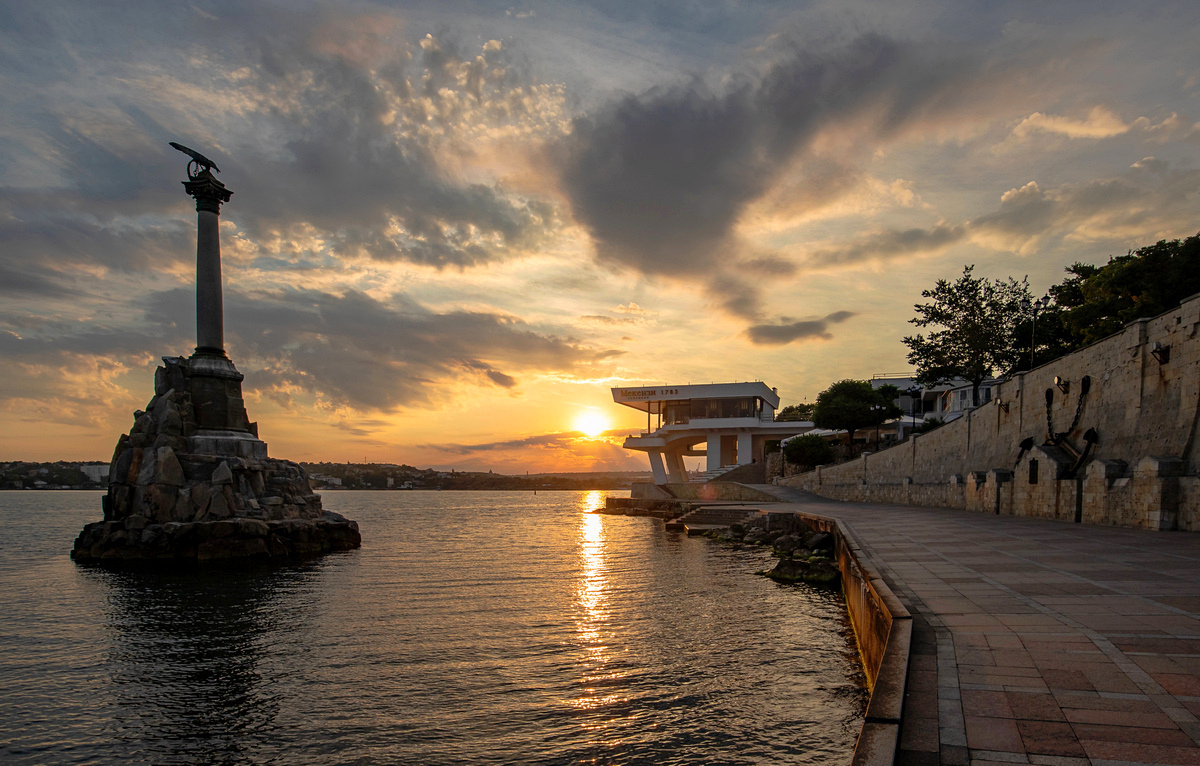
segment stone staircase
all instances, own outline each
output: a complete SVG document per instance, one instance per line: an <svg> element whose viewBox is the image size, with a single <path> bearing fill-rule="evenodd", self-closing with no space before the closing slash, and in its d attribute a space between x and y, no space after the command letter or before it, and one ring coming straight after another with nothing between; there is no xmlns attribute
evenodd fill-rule
<svg viewBox="0 0 1200 766"><path fill-rule="evenodd" d="M685 531L691 536L715 529L726 528L733 524L746 524L753 521L765 513L760 509L744 505L703 505L666 523L666 530Z"/></svg>
<svg viewBox="0 0 1200 766"><path fill-rule="evenodd" d="M736 464L714 469L712 469L698 475L692 481L700 483L705 483L713 481L726 474L737 469L742 466Z"/></svg>

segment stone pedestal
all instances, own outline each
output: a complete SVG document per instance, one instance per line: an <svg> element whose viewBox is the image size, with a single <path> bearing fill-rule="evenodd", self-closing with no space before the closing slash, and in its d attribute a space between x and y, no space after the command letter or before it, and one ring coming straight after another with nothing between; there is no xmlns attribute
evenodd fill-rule
<svg viewBox="0 0 1200 766"><path fill-rule="evenodd" d="M76 541L72 555L79 562L211 560L238 558L290 558L358 547L362 541L356 523L322 509L320 497L312 492L305 471L295 463L268 457L267 444L256 437L256 425L248 421L241 397L241 376L227 359L216 365L211 358L165 357L155 376L155 394L144 411L137 411L131 432L120 437L111 463L109 491L103 500L104 520L87 525Z"/></svg>

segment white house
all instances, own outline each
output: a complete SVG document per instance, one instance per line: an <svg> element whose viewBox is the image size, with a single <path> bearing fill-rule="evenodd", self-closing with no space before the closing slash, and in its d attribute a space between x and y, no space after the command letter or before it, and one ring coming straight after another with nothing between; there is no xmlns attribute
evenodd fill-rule
<svg viewBox="0 0 1200 766"><path fill-rule="evenodd" d="M766 442L779 440L811 430L814 424L806 421L776 421L774 416L779 404L778 392L761 382L697 385L677 385L611 388L614 402L645 412L647 417L646 431L640 435L627 437L623 446L627 449L647 452L655 484L686 483L689 479L683 458L687 456L705 456L709 473L725 467L763 462Z"/></svg>

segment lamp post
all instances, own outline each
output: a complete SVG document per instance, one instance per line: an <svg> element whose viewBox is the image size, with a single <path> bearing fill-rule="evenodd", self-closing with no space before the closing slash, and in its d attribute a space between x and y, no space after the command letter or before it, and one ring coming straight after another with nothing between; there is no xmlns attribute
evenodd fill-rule
<svg viewBox="0 0 1200 766"><path fill-rule="evenodd" d="M1042 298L1038 299L1031 304L1027 297L1022 299L1021 305L1024 310L1028 311L1032 308L1031 327L1030 370L1032 370L1035 362L1036 322L1036 318L1038 313L1049 306L1051 299L1047 292Z"/></svg>

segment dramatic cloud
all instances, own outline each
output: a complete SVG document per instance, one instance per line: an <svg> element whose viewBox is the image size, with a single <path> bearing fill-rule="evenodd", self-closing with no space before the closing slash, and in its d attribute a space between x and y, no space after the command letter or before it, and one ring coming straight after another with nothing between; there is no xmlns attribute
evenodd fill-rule
<svg viewBox="0 0 1200 766"><path fill-rule="evenodd" d="M928 228L882 229L842 241L837 246L817 248L805 254L799 262L800 270L809 271L915 256L934 256L966 240L992 249L1026 255L1036 252L1045 239L1052 237L1065 240L1138 244L1136 239L1184 235L1196 226L1191 201L1200 191L1200 170L1188 169L1172 170L1167 162L1149 156L1132 165L1127 172L1114 177L1064 184L1046 190L1035 180L1002 193L998 208L957 226L941 222ZM1088 256L1093 261L1102 254Z"/></svg>
<svg viewBox="0 0 1200 766"><path fill-rule="evenodd" d="M445 404L444 393L462 384L513 389L519 381L510 372L547 372L570 374L614 358L619 352L586 347L571 339L535 330L516 317L491 313L458 311L437 314L404 295L392 295L386 303L360 292L349 291L340 295L311 290L234 292L225 299L231 329L229 344L243 365L270 373L247 381L252 387L267 379L269 386L294 387L314 393L334 405L385 411L421 404ZM181 290L156 295L149 319L167 325L186 325L188 320L179 307L189 305Z"/></svg>
<svg viewBox="0 0 1200 766"><path fill-rule="evenodd" d="M767 193L822 132L842 125L884 140L909 128L998 95L997 82L1017 80L1017 70L1036 61L1006 67L976 53L932 49L869 35L831 51L792 50L760 74L736 77L718 89L701 82L652 90L640 96L628 96L589 116L576 118L573 132L559 144L557 158L561 179L575 217L587 228L602 260L648 274L706 282L711 296L730 313L754 319L761 313L761 290L756 283L731 277L745 253L733 230L747 206Z"/></svg>
<svg viewBox="0 0 1200 766"><path fill-rule="evenodd" d="M224 212L251 241L266 240L300 226L310 227L327 251L342 258L408 262L435 267L469 267L511 258L537 248L559 229L558 216L550 202L506 190L491 169L491 154L517 142L560 133L565 126L561 87L531 82L500 42L490 40L470 52L428 35L417 45L406 44L399 19L389 15L356 16L287 13L258 6L218 20L228 37L222 50L192 48L195 67L175 70L150 69L137 56L152 57L151 51L129 51L104 65L137 100L121 97L94 107L98 94L81 92L76 99L52 98L37 106L36 127L16 131L10 140L42 148L41 163L69 180L66 188L6 190L0 198L0 249L6 258L65 264L87 262L125 270L186 254L187 227L145 216L183 212L188 204L171 179L180 177L184 160L166 145L177 139L215 157L236 197ZM204 32L209 22L195 21Z"/></svg>
<svg viewBox="0 0 1200 766"><path fill-rule="evenodd" d="M853 311L838 311L819 319L795 321L789 321L785 318L781 324L770 325L768 324L751 326L747 331L747 335L751 342L757 345L782 345L801 340L817 339L826 340L832 339L832 334L828 332L829 325L840 323L856 315Z"/></svg>

